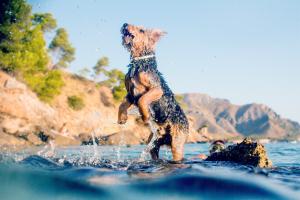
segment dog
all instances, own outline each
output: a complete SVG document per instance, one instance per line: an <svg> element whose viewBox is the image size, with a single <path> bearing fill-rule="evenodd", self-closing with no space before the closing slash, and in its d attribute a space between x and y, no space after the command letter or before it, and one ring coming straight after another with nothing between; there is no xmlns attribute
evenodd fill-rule
<svg viewBox="0 0 300 200"><path fill-rule="evenodd" d="M128 71L125 77L125 83L127 94L123 101L119 106L118 119L118 124L124 124L127 120L127 110L133 105L137 105L143 121L147 124L151 118L157 125L157 137L155 137L150 152L152 159L159 159L159 150L161 145L167 145L171 147L173 161L179 161L183 160L184 152L184 145L187 139L189 128L188 120L186 116L176 100L174 95L168 86L162 75L157 69L157 64L155 54L155 47L160 38L167 33L157 29L146 29L140 26L136 26L125 23L121 28L122 44L130 53L131 62L128 66ZM149 138L154 137L153 131Z"/></svg>

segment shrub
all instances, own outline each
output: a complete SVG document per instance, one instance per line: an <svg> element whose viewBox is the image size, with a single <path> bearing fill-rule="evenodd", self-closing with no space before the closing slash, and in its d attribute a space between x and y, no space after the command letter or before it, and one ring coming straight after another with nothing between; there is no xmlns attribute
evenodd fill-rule
<svg viewBox="0 0 300 200"><path fill-rule="evenodd" d="M124 85L124 82L122 85L122 83L119 85L114 87L113 90L113 96L116 101L119 102L123 100L127 93L126 89Z"/></svg>
<svg viewBox="0 0 300 200"><path fill-rule="evenodd" d="M116 102L122 101L126 94L126 90L124 80L125 82L125 74L121 71L117 69L113 69L109 70L107 68L109 65L109 59L106 57L101 57L93 68L94 72L94 75L93 75L96 80L97 76L104 75L105 79L106 80L101 81L96 85L97 87L101 86L105 86L110 88L111 89L113 94L114 100L118 101Z"/></svg>
<svg viewBox="0 0 300 200"><path fill-rule="evenodd" d="M35 92L42 101L49 102L57 95L60 94L61 88L64 84L61 73L59 70L51 70L53 71L49 71L45 74L41 73L37 74L25 73L24 77L25 81L30 88Z"/></svg>
<svg viewBox="0 0 300 200"><path fill-rule="evenodd" d="M84 108L85 105L83 99L80 97L73 95L74 96L69 96L68 99L68 103L69 107L73 109L74 110L82 110L80 109Z"/></svg>

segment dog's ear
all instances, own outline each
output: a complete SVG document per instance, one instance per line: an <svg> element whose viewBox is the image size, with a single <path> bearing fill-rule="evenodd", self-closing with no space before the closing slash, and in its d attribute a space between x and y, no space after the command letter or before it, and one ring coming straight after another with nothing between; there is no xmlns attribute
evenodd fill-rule
<svg viewBox="0 0 300 200"><path fill-rule="evenodd" d="M159 39L163 36L167 34L167 32L165 32L159 29L152 29L151 32L151 37L155 44L158 40L159 42Z"/></svg>

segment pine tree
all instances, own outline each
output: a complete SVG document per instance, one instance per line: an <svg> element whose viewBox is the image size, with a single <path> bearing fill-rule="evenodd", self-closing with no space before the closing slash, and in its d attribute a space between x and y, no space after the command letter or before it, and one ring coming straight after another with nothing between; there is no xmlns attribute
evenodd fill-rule
<svg viewBox="0 0 300 200"><path fill-rule="evenodd" d="M0 69L10 73L26 83L42 100L49 102L52 100L55 95L59 94L60 90L64 83L62 79L61 72L57 70L48 70L47 66L50 60L48 54L44 37L44 33L55 28L57 23L51 14L38 14L32 15L30 5L27 4L25 0L2 0L0 4Z"/></svg>
<svg viewBox="0 0 300 200"><path fill-rule="evenodd" d="M108 72L106 68L109 66L109 61L108 57L103 57L99 59L96 64L93 68L95 75L100 75L102 73L105 75L107 75Z"/></svg>
<svg viewBox="0 0 300 200"><path fill-rule="evenodd" d="M57 27L57 23L52 14L50 13L35 13L32 18L33 24L34 25L41 26L42 31L44 32L48 32L56 28Z"/></svg>
<svg viewBox="0 0 300 200"><path fill-rule="evenodd" d="M49 50L56 55L57 55L57 59L58 61L54 65L55 68L64 68L68 67L70 63L74 60L75 49L74 49L69 41L67 31L63 28L59 28L56 32L56 34L49 46Z"/></svg>

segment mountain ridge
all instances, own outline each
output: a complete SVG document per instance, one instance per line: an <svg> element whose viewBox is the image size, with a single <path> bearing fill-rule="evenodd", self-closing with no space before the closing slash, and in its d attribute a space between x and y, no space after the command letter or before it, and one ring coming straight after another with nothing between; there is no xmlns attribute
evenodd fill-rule
<svg viewBox="0 0 300 200"><path fill-rule="evenodd" d="M283 118L271 108L264 104L252 103L241 105L232 104L228 99L214 98L206 94L198 93L183 93L183 101L187 106L187 114L193 114L194 118L198 118L198 126L200 127L208 124L208 132L215 133L219 131L229 134L238 133L244 136L259 135L274 138L283 137L300 133L300 126L298 122L285 118ZM201 122L199 122L199 118L203 118ZM198 113L193 113L196 109ZM210 125L213 128L209 128Z"/></svg>

